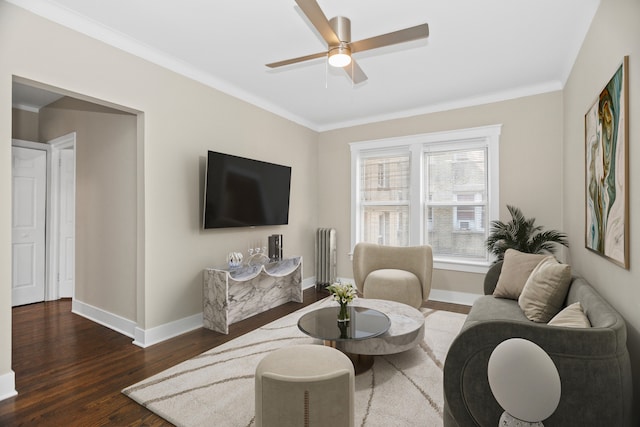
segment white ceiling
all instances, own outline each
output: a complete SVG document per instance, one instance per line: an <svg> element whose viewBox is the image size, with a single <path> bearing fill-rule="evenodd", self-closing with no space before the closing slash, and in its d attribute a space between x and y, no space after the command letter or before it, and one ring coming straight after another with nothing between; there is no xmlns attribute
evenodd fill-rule
<svg viewBox="0 0 640 427"><path fill-rule="evenodd" d="M368 77L367 82L354 87L342 70L327 69L324 58L273 70L263 64L324 51L326 45L292 0L108 0L7 0L12 3L173 70L318 131L381 120L490 102L561 89L564 85L600 0L317 0L328 19L337 15L351 18L352 41L358 40L424 23L430 24L429 39L360 53L354 56Z"/></svg>

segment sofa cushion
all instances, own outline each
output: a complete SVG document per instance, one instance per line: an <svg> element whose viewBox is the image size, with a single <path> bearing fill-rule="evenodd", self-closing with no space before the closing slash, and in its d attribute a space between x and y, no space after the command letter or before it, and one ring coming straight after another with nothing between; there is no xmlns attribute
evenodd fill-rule
<svg viewBox="0 0 640 427"><path fill-rule="evenodd" d="M571 280L571 266L559 263L553 256L547 256L534 268L526 282L518 301L518 303L527 317L532 321L546 323L561 310L562 306L567 294Z"/></svg>
<svg viewBox="0 0 640 427"><path fill-rule="evenodd" d="M504 261L496 287L493 293L493 297L506 298L516 300L518 299L529 276L534 269L545 257L545 255L524 253L513 249L507 249L504 256Z"/></svg>
<svg viewBox="0 0 640 427"><path fill-rule="evenodd" d="M551 319L547 325L556 326L583 328L590 328L591 324L583 310L580 302L576 302L566 307Z"/></svg>
<svg viewBox="0 0 640 427"><path fill-rule="evenodd" d="M464 325L471 324L495 321L501 321L530 323L515 300L499 298L495 298L489 295L478 297L473 304Z"/></svg>

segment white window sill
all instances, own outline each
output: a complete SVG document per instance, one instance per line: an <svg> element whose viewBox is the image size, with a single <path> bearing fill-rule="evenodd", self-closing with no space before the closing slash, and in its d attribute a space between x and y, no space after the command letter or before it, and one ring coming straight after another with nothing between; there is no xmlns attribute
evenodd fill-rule
<svg viewBox="0 0 640 427"><path fill-rule="evenodd" d="M484 274L486 274L488 270L491 266L491 262L480 262L458 261L442 259L434 259L434 269L465 272Z"/></svg>
<svg viewBox="0 0 640 427"><path fill-rule="evenodd" d="M434 259L434 269L454 271L475 273L482 274L486 274L492 264L491 262L468 262L470 261L463 262L455 260L447 259ZM351 252L347 255L352 262L353 260L353 253Z"/></svg>

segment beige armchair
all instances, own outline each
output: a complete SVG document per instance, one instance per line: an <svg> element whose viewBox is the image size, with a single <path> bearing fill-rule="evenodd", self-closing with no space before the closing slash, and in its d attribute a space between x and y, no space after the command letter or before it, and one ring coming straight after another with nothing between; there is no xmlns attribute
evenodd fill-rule
<svg viewBox="0 0 640 427"><path fill-rule="evenodd" d="M368 243L358 243L354 249L353 260L353 268L355 284L359 292L366 298L390 300L407 304L416 308L420 307L424 301L428 300L431 287L433 264L432 248L428 245L408 247L385 246Z"/></svg>

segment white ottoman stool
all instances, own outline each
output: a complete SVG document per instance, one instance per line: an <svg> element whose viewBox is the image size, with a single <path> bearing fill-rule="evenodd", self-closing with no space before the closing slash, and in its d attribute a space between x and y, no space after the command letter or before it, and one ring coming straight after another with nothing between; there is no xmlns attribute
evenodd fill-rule
<svg viewBox="0 0 640 427"><path fill-rule="evenodd" d="M354 427L354 369L351 360L340 351L330 347L310 344L287 347L276 350L263 358L256 367L255 382L255 418L257 427L295 427L308 426Z"/></svg>

